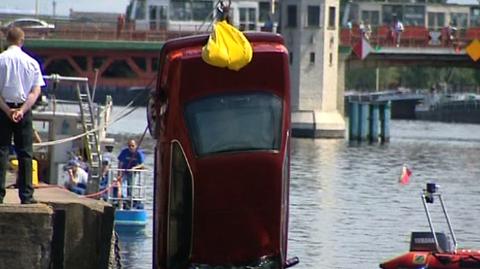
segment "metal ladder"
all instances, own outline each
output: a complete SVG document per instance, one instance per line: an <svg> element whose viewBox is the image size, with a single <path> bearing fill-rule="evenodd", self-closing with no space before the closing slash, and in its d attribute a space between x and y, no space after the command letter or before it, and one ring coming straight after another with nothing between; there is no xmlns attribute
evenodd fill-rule
<svg viewBox="0 0 480 269"><path fill-rule="evenodd" d="M85 137L83 137L84 144L89 165L89 174L90 178L87 190L88 193L97 192L99 187L101 172L101 165L100 144L98 135L98 131L88 133ZM97 112L95 107L89 90L88 83L86 83L82 93L82 88L77 82L76 88L81 114L81 122L85 133L93 129L97 128L98 125L94 116Z"/></svg>

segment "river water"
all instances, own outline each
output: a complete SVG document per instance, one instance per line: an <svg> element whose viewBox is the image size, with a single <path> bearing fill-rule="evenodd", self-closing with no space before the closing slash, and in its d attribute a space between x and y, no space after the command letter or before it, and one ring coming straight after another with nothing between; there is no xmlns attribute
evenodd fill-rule
<svg viewBox="0 0 480 269"><path fill-rule="evenodd" d="M460 248L480 248L480 213L480 125L452 124L417 121L392 121L391 127L391 141L386 145L349 143L345 140L315 139L292 139L289 239L288 257L298 256L300 260L299 269L330 268L348 269L355 268L364 269L379 268L378 263L408 251L411 231L428 231L429 227L420 197L426 182L436 182L440 186ZM145 232L140 234L119 234L123 268L151 269L152 232L151 221ZM139 138L145 127L145 109L140 109L111 127L110 132ZM433 221L437 230L448 232L438 203L431 205ZM403 164L407 164L413 172L409 185L400 185L398 181ZM147 152L147 163L152 164L151 145L146 144ZM151 213L151 201L147 206Z"/></svg>

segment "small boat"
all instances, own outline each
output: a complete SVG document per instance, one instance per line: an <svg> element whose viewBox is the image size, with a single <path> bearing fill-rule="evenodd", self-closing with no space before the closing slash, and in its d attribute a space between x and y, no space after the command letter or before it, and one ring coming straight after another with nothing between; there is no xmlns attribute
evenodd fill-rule
<svg viewBox="0 0 480 269"><path fill-rule="evenodd" d="M142 232L148 223L148 214L145 205L147 200L146 189L146 179L152 177L152 172L144 169L120 169L110 168L108 174L108 185L110 189L104 198L116 208L114 225L117 232ZM116 176L119 172L126 173L130 173L132 177L132 185L124 187L131 189L131 194L124 198L120 194L121 185L116 183L118 182Z"/></svg>
<svg viewBox="0 0 480 269"><path fill-rule="evenodd" d="M422 195L422 200L430 227L430 232L413 232L411 238L410 247L410 251L405 254L387 261L380 264L380 268L385 269L440 269L475 268L480 269L480 250L464 249L457 249L457 241L445 206L441 194L437 192L437 185L434 183L428 183ZM450 232L450 237L443 233L435 232L428 206L428 204L433 204L436 197L439 200Z"/></svg>
<svg viewBox="0 0 480 269"><path fill-rule="evenodd" d="M100 105L93 102L93 93L88 86L88 79L83 77L68 77L55 74L44 77L50 87L61 87L72 89L72 95L77 94L78 101L69 101L57 99L52 96L35 107L33 111L33 123L35 130L39 133L40 140L47 141L34 144L34 157L38 164L38 173L37 177L44 183L54 186L64 187L65 183L69 180L66 172L66 164L74 157L81 157L89 174L89 178L86 190L80 194L90 198L98 199L102 198L116 207L115 220L115 230L120 231L134 231L145 228L148 222L147 211L144 207L146 200L145 184L148 177L152 178L152 172L148 170L132 170L120 171L126 173L131 173L134 180L132 186L126 186L132 189L132 196L119 199L114 193L118 183L114 182L119 169L110 168L107 175L110 180L103 190L99 190L103 175L102 159L104 154L102 150L105 146L114 144L114 139L107 137L108 124L129 112L122 112L112 115L113 102L108 95L106 105ZM55 89L48 89L55 93Z"/></svg>

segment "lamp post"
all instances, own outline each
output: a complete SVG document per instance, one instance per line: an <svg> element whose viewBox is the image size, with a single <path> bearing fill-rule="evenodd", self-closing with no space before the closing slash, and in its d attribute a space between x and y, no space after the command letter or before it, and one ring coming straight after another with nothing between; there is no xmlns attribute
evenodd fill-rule
<svg viewBox="0 0 480 269"><path fill-rule="evenodd" d="M52 15L54 19L56 16L56 6L57 2L54 0L53 0L52 5Z"/></svg>

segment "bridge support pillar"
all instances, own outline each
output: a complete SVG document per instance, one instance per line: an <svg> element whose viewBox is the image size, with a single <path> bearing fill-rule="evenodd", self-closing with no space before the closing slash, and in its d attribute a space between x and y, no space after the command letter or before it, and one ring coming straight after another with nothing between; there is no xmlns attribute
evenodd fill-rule
<svg viewBox="0 0 480 269"><path fill-rule="evenodd" d="M339 0L282 0L282 14L291 14L282 23L282 32L290 54L291 93L292 115L292 136L319 138L345 138L345 121L343 117L343 85L339 86L344 78L338 79L339 70L338 33ZM313 22L305 28L302 22L307 22L307 12L302 11L309 10L323 12L321 18L328 18L326 24Z"/></svg>
<svg viewBox="0 0 480 269"><path fill-rule="evenodd" d="M391 107L390 102L382 102L384 103L374 102L354 101L349 103L349 141L356 141L360 142L367 141L371 143L385 142L389 142L390 134L390 111Z"/></svg>
<svg viewBox="0 0 480 269"><path fill-rule="evenodd" d="M311 110L309 111L306 110L302 111L294 111L292 114L292 136L295 137L318 138L345 138L345 126L343 116L336 112L326 112Z"/></svg>
<svg viewBox="0 0 480 269"><path fill-rule="evenodd" d="M379 128L380 122L380 111L379 107L381 107L377 104L373 104L371 107L370 112L370 143L374 143L378 142L380 132Z"/></svg>
<svg viewBox="0 0 480 269"><path fill-rule="evenodd" d="M389 142L390 140L390 129L391 109L391 103L390 101L380 106L382 107L381 108L380 116L381 122L381 132L380 136L382 142Z"/></svg>

